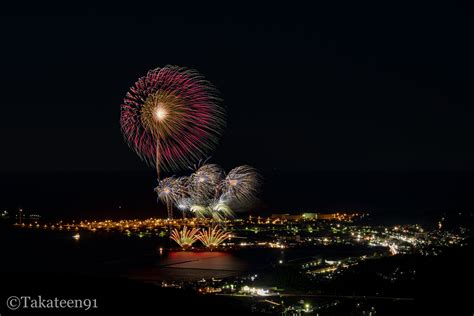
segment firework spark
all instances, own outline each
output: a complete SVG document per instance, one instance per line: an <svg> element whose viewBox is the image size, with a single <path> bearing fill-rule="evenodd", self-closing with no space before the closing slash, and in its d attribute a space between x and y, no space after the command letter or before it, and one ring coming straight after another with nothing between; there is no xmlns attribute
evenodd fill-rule
<svg viewBox="0 0 474 316"><path fill-rule="evenodd" d="M248 202L254 199L257 193L261 183L260 177L256 170L250 166L244 165L235 168L230 171L220 185L223 195L227 199L232 200L236 200L240 202Z"/></svg>
<svg viewBox="0 0 474 316"><path fill-rule="evenodd" d="M209 227L207 231L206 230L202 230L197 236L198 239L202 242L205 247L212 249L217 247L221 244L226 240L230 238L230 234L223 231L216 226L213 228Z"/></svg>
<svg viewBox="0 0 474 316"><path fill-rule="evenodd" d="M144 160L156 167L159 179L161 169L168 170L177 170L192 164L214 148L225 124L225 114L223 108L219 106L218 92L209 81L205 80L203 76L195 70L168 65L164 67L151 70L134 84L127 93L121 108L121 127L125 138L130 147Z"/></svg>
<svg viewBox="0 0 474 316"><path fill-rule="evenodd" d="M198 235L199 229L197 228L192 228L190 231L185 225L182 230L174 229L172 230L170 238L175 241L178 245L184 249L191 247L193 243L195 243L198 239Z"/></svg>

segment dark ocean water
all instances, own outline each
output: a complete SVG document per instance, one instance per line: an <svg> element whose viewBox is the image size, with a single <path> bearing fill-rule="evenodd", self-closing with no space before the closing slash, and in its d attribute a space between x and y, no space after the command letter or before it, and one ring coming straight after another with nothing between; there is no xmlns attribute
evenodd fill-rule
<svg viewBox="0 0 474 316"><path fill-rule="evenodd" d="M128 237L117 234L82 232L80 240L72 238L74 232L61 231L46 231L39 229L2 228L0 243L3 255L0 264L2 270L20 274L24 271L46 273L82 274L96 276L122 277L149 281L168 280L196 280L213 277L219 278L260 271L281 260L288 261L309 257L338 258L368 254L375 249L364 248L323 246L305 249L246 249L221 252L217 251L211 252L202 251L196 252L173 251L167 248L167 240L156 238L144 238Z"/></svg>

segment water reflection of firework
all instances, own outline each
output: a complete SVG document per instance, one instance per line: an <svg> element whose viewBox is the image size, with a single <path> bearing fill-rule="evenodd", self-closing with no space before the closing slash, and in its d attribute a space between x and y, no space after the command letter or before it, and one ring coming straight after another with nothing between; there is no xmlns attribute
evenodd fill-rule
<svg viewBox="0 0 474 316"><path fill-rule="evenodd" d="M213 249L217 247L223 243L226 240L230 238L230 234L226 232L223 231L216 226L212 228L210 227L209 226L208 230L202 230L197 236L198 239L202 242L204 246L208 248Z"/></svg>
<svg viewBox="0 0 474 316"><path fill-rule="evenodd" d="M192 228L190 231L185 225L182 230L174 229L171 233L171 234L170 238L175 241L178 245L184 249L191 247L193 243L195 243L198 239L198 235L199 229L197 228Z"/></svg>

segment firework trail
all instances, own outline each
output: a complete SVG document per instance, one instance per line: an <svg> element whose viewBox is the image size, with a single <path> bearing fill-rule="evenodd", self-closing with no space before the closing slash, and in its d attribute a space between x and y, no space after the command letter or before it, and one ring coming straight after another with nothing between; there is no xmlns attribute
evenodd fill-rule
<svg viewBox="0 0 474 316"><path fill-rule="evenodd" d="M223 108L219 106L218 93L214 86L197 71L176 66L167 65L167 66L150 70L145 76L140 78L128 91L121 107L121 129L128 144L140 157L156 168L159 180L161 168L166 171L177 170L192 164L214 148L225 124L225 114Z"/></svg>
<svg viewBox="0 0 474 316"><path fill-rule="evenodd" d="M212 249L217 247L221 244L226 240L230 238L230 234L223 231L216 226L213 228L209 227L207 231L206 230L202 230L197 236L198 239L202 242L205 247Z"/></svg>
<svg viewBox="0 0 474 316"><path fill-rule="evenodd" d="M259 188L261 184L261 179L255 168L250 166L244 165L235 168L230 171L220 185L220 189L222 192L222 196L227 200L233 201L234 200L244 203L251 201L255 198Z"/></svg>
<svg viewBox="0 0 474 316"><path fill-rule="evenodd" d="M199 229L197 228L192 228L190 231L185 225L184 227L180 232L178 229L174 229L171 233L170 238L175 241L178 245L184 249L191 247L193 243L195 243L198 239L198 235Z"/></svg>

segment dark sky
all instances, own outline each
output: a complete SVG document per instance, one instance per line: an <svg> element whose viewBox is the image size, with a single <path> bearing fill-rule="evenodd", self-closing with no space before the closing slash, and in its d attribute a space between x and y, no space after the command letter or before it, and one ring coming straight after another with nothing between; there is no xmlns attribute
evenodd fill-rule
<svg viewBox="0 0 474 316"><path fill-rule="evenodd" d="M281 7L273 5L224 7L204 6L172 9L156 1L154 7L111 6L97 7L14 8L1 10L0 31L2 43L0 63L1 110L0 121L0 171L85 171L146 170L147 166L123 143L119 127L119 107L127 88L150 68L171 64L196 68L219 87L228 110L228 126L213 159L227 167L246 162L266 171L376 170L472 170L474 154L473 92L474 51L472 41L473 23L472 11L460 4L416 6L340 4L329 7Z"/></svg>

